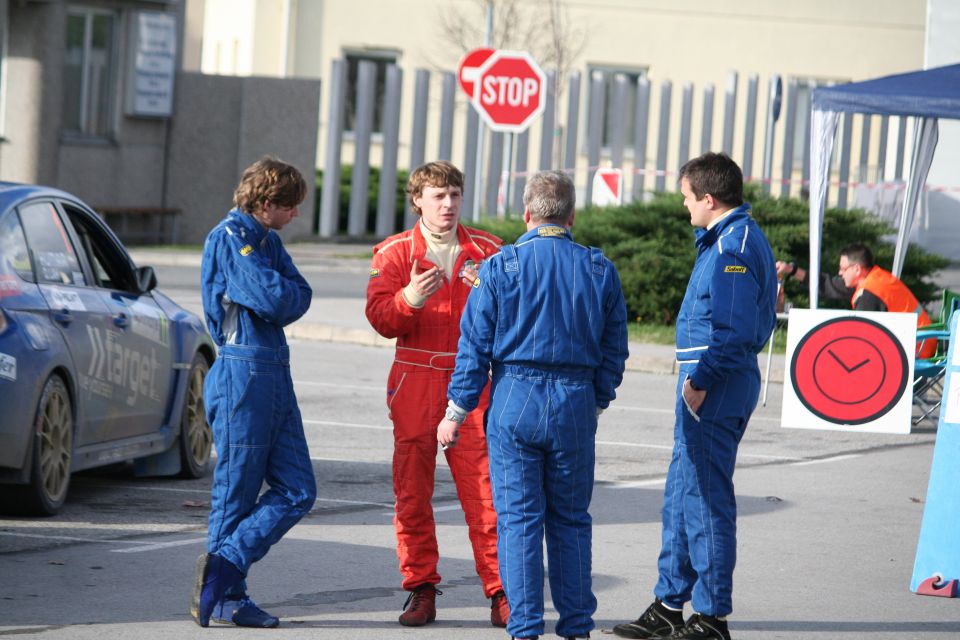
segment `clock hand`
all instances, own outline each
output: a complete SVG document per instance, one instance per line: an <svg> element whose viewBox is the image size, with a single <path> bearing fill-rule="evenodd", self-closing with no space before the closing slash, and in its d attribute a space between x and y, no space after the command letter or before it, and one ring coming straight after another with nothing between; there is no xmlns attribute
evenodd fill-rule
<svg viewBox="0 0 960 640"><path fill-rule="evenodd" d="M857 364L847 371L851 373L857 369L868 363L871 360L868 358L863 361Z"/></svg>
<svg viewBox="0 0 960 640"><path fill-rule="evenodd" d="M849 373L853 370L849 368L832 350L828 349L828 353L845 369L845 371Z"/></svg>

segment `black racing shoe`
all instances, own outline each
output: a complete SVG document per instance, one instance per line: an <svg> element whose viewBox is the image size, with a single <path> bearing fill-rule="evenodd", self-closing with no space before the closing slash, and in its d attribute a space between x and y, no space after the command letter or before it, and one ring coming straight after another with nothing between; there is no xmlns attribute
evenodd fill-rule
<svg viewBox="0 0 960 640"><path fill-rule="evenodd" d="M614 634L623 638L644 640L658 638L665 638L682 629L684 625L682 611L675 611L665 607L660 599L656 599L639 618L632 622L624 623L616 625L613 630Z"/></svg>
<svg viewBox="0 0 960 640"><path fill-rule="evenodd" d="M689 618L684 627L678 630L668 637L668 640L731 640L726 621L715 617L695 613Z"/></svg>

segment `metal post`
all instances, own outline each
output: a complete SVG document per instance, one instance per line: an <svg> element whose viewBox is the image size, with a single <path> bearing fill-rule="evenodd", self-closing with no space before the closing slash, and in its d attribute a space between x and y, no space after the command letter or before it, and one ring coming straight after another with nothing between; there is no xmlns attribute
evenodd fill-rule
<svg viewBox="0 0 960 640"><path fill-rule="evenodd" d="M745 121L744 148L742 162L741 166L744 180L748 181L754 178L752 166L753 162L756 119L758 84L758 75L752 74L748 77L747 110Z"/></svg>
<svg viewBox="0 0 960 640"><path fill-rule="evenodd" d="M780 193L781 198L789 198L791 193L792 185L793 164L796 120L797 98L797 90L798 84L795 78L788 81L788 87L786 95L786 107L782 164L781 184Z"/></svg>
<svg viewBox="0 0 960 640"><path fill-rule="evenodd" d="M691 132L692 109L693 93L693 86L690 82L683 86L682 94L679 149L678 152L678 169L689 160Z"/></svg>
<svg viewBox="0 0 960 640"><path fill-rule="evenodd" d="M577 141L581 76L579 71L574 71L570 73L568 92L567 123L563 169L571 173L571 178L576 180L577 149Z"/></svg>
<svg viewBox="0 0 960 640"><path fill-rule="evenodd" d="M703 109L701 131L701 154L706 153L712 150L712 126L713 120L714 88L714 84L709 84L704 88L703 101Z"/></svg>
<svg viewBox="0 0 960 640"><path fill-rule="evenodd" d="M348 235L356 237L365 234L367 230L370 145L372 133L375 99L376 77L376 63L369 61L361 61L358 68L357 89L357 98L354 122L354 162L352 170L348 225Z"/></svg>
<svg viewBox="0 0 960 640"><path fill-rule="evenodd" d="M503 142L504 134L500 132L495 132L491 131L490 140L490 147L488 155L488 166L486 186L486 208L485 213L489 216L496 216L502 167L503 153Z"/></svg>
<svg viewBox="0 0 960 640"><path fill-rule="evenodd" d="M590 85L587 138L587 177L585 193L585 204L592 205L593 178L599 163L603 134L603 121L605 113L605 74L600 71L595 71L591 74Z"/></svg>
<svg viewBox="0 0 960 640"><path fill-rule="evenodd" d="M847 112L842 115L841 122L842 131L841 138L839 177L840 185L838 189L837 203L837 207L843 209L847 208L848 186L849 182L851 151L852 129L853 122L851 113Z"/></svg>
<svg viewBox="0 0 960 640"><path fill-rule="evenodd" d="M478 194L481 188L480 171L478 160L477 148L478 144L477 133L480 122L480 117L469 101L467 107L467 124L465 145L464 168L465 183L464 187L462 217L477 222L480 218L480 211L478 205Z"/></svg>
<svg viewBox="0 0 960 640"><path fill-rule="evenodd" d="M650 93L650 84L648 78L638 78L636 90L637 101L636 105L634 127L634 175L632 187L633 199L638 201L642 199L644 188L646 165Z"/></svg>
<svg viewBox="0 0 960 640"><path fill-rule="evenodd" d="M343 141L344 100L346 96L347 76L347 64L342 60L334 60L330 67L330 101L327 113L327 147L324 154L323 171L323 191L320 195L320 238L331 238L336 234L340 216L340 146Z"/></svg>
<svg viewBox="0 0 960 640"><path fill-rule="evenodd" d="M413 128L411 138L410 171L424 164L428 105L430 72L425 69L417 69L415 77L415 92ZM405 204L405 228L412 227L416 221L416 217L411 208L409 200Z"/></svg>
<svg viewBox="0 0 960 640"><path fill-rule="evenodd" d="M508 217L511 210L511 197L512 193L511 186L513 179L513 172L512 168L513 160L513 149L516 134L511 132L506 135L507 143L504 150L503 163L503 169L506 173L506 181L504 187L505 191L504 198L504 207L505 213Z"/></svg>
<svg viewBox="0 0 960 640"><path fill-rule="evenodd" d="M547 85L545 109L542 118L539 166L541 170L552 169L554 164L553 159L556 101L556 73L552 71L547 71Z"/></svg>
<svg viewBox="0 0 960 640"><path fill-rule="evenodd" d="M660 117L659 124L658 146L656 162L657 174L655 182L655 187L656 191L664 191L666 187L666 166L668 150L669 125L672 85L671 81L667 80L662 82L661 87Z"/></svg>
<svg viewBox="0 0 960 640"><path fill-rule="evenodd" d="M443 160L452 160L452 150L454 118L456 78L453 72L443 72L442 77L441 112L440 135L437 158Z"/></svg>
<svg viewBox="0 0 960 640"><path fill-rule="evenodd" d="M729 155L733 155L733 143L735 123L735 118L738 78L737 72L730 72L728 76L727 86L725 92L724 128L723 133L722 151Z"/></svg>
<svg viewBox="0 0 960 640"><path fill-rule="evenodd" d="M376 227L376 235L381 238L389 236L396 231L396 195L400 113L403 70L395 65L387 65L386 76L383 121L383 154L379 184Z"/></svg>
<svg viewBox="0 0 960 640"><path fill-rule="evenodd" d="M512 211L523 213L523 193L526 181L526 177L529 151L529 128L517 136L517 143L516 154L514 162L515 172L515 177L513 189L513 196Z"/></svg>
<svg viewBox="0 0 960 640"><path fill-rule="evenodd" d="M887 148L889 131L889 116L883 115L880 120L880 131L877 158L877 163L876 182L881 183L885 181L885 172Z"/></svg>

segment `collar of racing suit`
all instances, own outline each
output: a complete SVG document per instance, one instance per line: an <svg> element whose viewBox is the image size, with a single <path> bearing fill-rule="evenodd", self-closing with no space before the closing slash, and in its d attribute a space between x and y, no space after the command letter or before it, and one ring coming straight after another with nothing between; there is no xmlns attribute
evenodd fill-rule
<svg viewBox="0 0 960 640"><path fill-rule="evenodd" d="M269 235L269 230L264 227L251 215L244 212L238 208L233 208L228 215L232 221L242 228L244 238L250 244L258 248L264 240Z"/></svg>
<svg viewBox="0 0 960 640"><path fill-rule="evenodd" d="M717 223L708 229L698 228L694 231L696 239L695 243L698 249L702 249L713 245L720 236L725 228L732 223L745 217L749 217L751 210L751 205L746 202L725 214L715 222Z"/></svg>
<svg viewBox="0 0 960 640"><path fill-rule="evenodd" d="M515 244L519 244L538 237L551 238L556 238L561 237L570 240L574 240L571 231L566 227L562 225L550 223L546 223L526 232L517 240Z"/></svg>

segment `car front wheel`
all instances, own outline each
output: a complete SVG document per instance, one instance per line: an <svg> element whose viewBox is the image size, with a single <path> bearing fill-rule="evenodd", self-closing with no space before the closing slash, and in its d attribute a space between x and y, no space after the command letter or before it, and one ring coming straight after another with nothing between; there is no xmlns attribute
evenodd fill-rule
<svg viewBox="0 0 960 640"><path fill-rule="evenodd" d="M204 382L210 366L203 354L197 353L194 357L188 378L186 395L181 423L180 447L181 461L181 476L188 478L199 478L205 475L208 470L213 440L211 427L207 423L204 400Z"/></svg>

